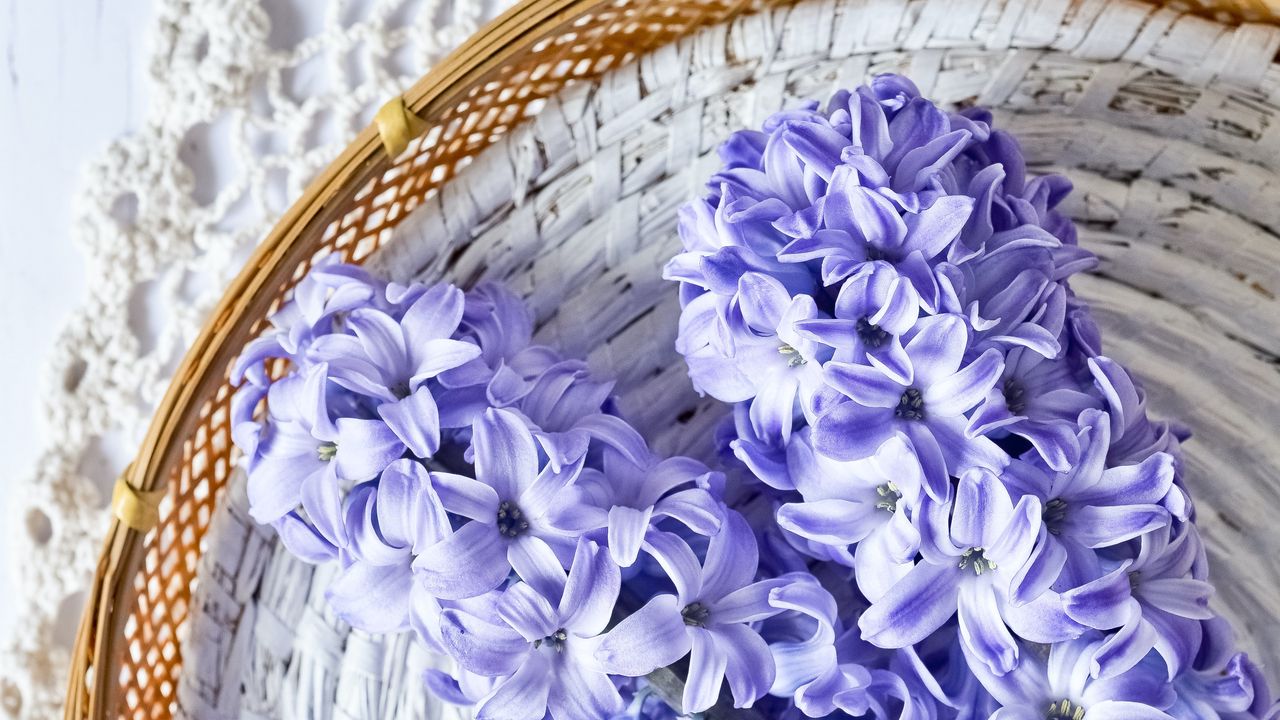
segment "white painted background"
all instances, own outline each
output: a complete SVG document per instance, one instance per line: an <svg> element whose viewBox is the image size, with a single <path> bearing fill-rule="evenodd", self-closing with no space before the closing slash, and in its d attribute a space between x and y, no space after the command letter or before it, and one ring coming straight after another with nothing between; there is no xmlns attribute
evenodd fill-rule
<svg viewBox="0 0 1280 720"><path fill-rule="evenodd" d="M82 166L121 134L138 131L145 116L149 37L153 16L150 0L0 0L0 243L0 390L0 505L17 484L29 478L42 441L57 437L57 430L38 423L41 388L46 382L42 370L64 318L84 297L86 280L80 254L70 237L71 209ZM11 610L16 581L11 572L11 535L24 530L7 522L0 528L0 629L7 629L13 621ZM13 517L6 511L0 515L8 522Z"/></svg>

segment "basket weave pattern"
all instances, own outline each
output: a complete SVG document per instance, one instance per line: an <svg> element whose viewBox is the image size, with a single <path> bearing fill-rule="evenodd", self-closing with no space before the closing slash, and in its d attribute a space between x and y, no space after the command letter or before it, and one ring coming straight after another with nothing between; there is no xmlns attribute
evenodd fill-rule
<svg viewBox="0 0 1280 720"><path fill-rule="evenodd" d="M141 491L166 486L158 526L144 534L118 524L110 535L77 654L68 717L161 718L175 713L184 646L211 637L202 631L185 637L201 552L216 554L220 537L240 537L234 556L244 561L222 584L205 562L204 586L237 588L243 596L210 607L235 608L263 595L299 609L315 600L271 581L290 560L268 558L269 536L242 524L205 539L232 473L226 366L315 258L332 252L359 262L397 236L375 260L394 275L449 276L465 285L483 273L532 290L543 341L582 355L632 388L688 385L668 342L675 328L674 294L660 281L658 267L673 248L673 210L693 193L714 162L707 154L734 127L754 123L790 99L823 95L872 71L902 70L942 101L977 101L1004 109L1000 121L1024 139L1030 157L1044 164L1069 156L1080 191L1073 213L1085 223L1085 239L1104 256L1104 277L1077 287L1098 306L1117 355L1207 342L1178 310L1197 307L1237 343L1224 350L1253 373L1229 380L1226 409L1247 410L1250 390L1280 397L1280 381L1243 356L1280 353L1275 321L1280 213L1265 198L1280 162L1272 120L1280 76L1269 62L1280 45L1280 32L1269 26L1230 28L1135 2L1009 3L871 0L812 2L723 24L749 8L717 1L663 4L624 0L605 4L528 3L482 34L405 97L432 129L392 163L368 130L286 217L238 281L183 367L128 481ZM1151 329L1117 311L1187 271L1184 262L1204 263L1239 278L1213 289L1173 288L1159 328ZM642 428L668 427L666 451L689 451L681 442L708 433L670 424L676 416L697 427L704 416L686 390L626 406ZM1237 438L1209 432L1191 454L1191 475L1211 479L1217 463L1244 451L1250 464L1280 466L1280 459ZM1260 600L1280 579L1263 573L1223 592L1245 622L1275 611ZM1212 551L1249 532L1250 520L1202 518ZM1229 254L1205 253L1197 240L1225 223L1242 239ZM1150 367L1136 369L1162 386L1195 381L1196 368ZM1225 498L1223 504L1280 503L1276 488L1264 486ZM613 351L638 345L668 348L666 358ZM606 307L607 282L627 286ZM1178 399L1166 392L1160 407L1182 412ZM202 696L212 704L225 689L214 684ZM1215 183L1224 171L1235 179L1227 192ZM1230 83L1232 90L1202 90L1210 82ZM1140 230L1153 244L1126 241Z"/></svg>

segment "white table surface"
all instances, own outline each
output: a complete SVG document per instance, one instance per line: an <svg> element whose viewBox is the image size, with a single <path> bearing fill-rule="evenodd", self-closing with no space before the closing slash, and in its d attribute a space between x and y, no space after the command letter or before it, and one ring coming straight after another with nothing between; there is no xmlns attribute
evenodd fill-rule
<svg viewBox="0 0 1280 720"><path fill-rule="evenodd" d="M0 75L0 376L6 397L0 405L0 498L30 477L40 447L58 431L37 422L44 366L65 318L85 297L85 267L70 235L72 202L83 164L99 154L114 137L139 130L145 117L149 42L153 13L150 0L0 0L0 41L3 45ZM0 588L15 588L10 559L13 533L25 531L11 504L0 500ZM0 592L0 630L12 624L10 592Z"/></svg>

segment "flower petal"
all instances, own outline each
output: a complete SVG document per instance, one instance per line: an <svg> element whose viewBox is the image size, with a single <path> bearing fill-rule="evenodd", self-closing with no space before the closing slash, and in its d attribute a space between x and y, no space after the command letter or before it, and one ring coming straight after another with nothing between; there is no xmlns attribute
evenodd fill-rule
<svg viewBox="0 0 1280 720"><path fill-rule="evenodd" d="M410 594L413 580L408 561L398 565L379 566L358 562L341 571L325 591L326 600L339 618L356 628L371 633L389 633L409 629Z"/></svg>
<svg viewBox="0 0 1280 720"><path fill-rule="evenodd" d="M932 416L956 416L969 410L982 401L1000 378L1004 367L1002 356L998 350L992 348L984 352L979 358L956 373L926 388L924 392L926 412Z"/></svg>
<svg viewBox="0 0 1280 720"><path fill-rule="evenodd" d="M538 454L530 431L520 417L509 411L497 409L489 409L475 422L473 442L477 478L495 489L502 500L515 500L535 479L538 472Z"/></svg>
<svg viewBox="0 0 1280 720"><path fill-rule="evenodd" d="M550 666L540 655L535 654L510 677L500 682L488 696L480 701L476 713L476 720L542 720L546 716L548 699L553 680Z"/></svg>
<svg viewBox="0 0 1280 720"><path fill-rule="evenodd" d="M549 706L553 718L610 718L623 709L622 698L611 679L592 664L569 657L559 669L551 688Z"/></svg>
<svg viewBox="0 0 1280 720"><path fill-rule="evenodd" d="M621 621L603 637L594 654L595 661L608 673L630 677L638 677L674 663L690 652L691 644L688 628L683 621L674 595L662 594L654 597L641 608Z"/></svg>
<svg viewBox="0 0 1280 720"><path fill-rule="evenodd" d="M441 613L440 622L442 640L451 657L468 671L488 676L508 675L516 671L521 661L528 655L529 645L520 635L510 628L485 621L458 609L446 609Z"/></svg>
<svg viewBox="0 0 1280 720"><path fill-rule="evenodd" d="M682 705L684 713L698 713L707 710L717 701L723 683L728 662L727 653L712 632L704 628L690 628L691 646L689 668L683 695Z"/></svg>
<svg viewBox="0 0 1280 720"><path fill-rule="evenodd" d="M978 659L986 664L993 674L1002 675L1008 673L1018 661L1018 644L1004 622L993 590L989 583L970 580L959 584L958 613L960 636L972 653L969 657Z"/></svg>
<svg viewBox="0 0 1280 720"><path fill-rule="evenodd" d="M464 525L446 539L429 548L414 560L414 568L422 587L437 598L453 600L477 596L500 585L510 572L505 539L494 526L476 520Z"/></svg>
<svg viewBox="0 0 1280 720"><path fill-rule="evenodd" d="M621 567L630 567L637 558L650 524L652 508L641 510L623 506L615 506L609 510L608 531L608 541L609 551L615 562Z"/></svg>
<svg viewBox="0 0 1280 720"><path fill-rule="evenodd" d="M430 458L440 449L440 422L438 409L431 391L426 387L421 387L409 396L394 403L383 403L378 408L378 414L386 425L405 446L418 458Z"/></svg>
<svg viewBox="0 0 1280 720"><path fill-rule="evenodd" d="M858 622L864 640L883 648L899 648L919 642L939 628L956 613L958 602L957 584L959 580L959 571L955 565L942 565L920 562L909 573L863 613Z"/></svg>
<svg viewBox="0 0 1280 720"><path fill-rule="evenodd" d="M559 617L547 599L527 583L521 582L513 585L503 592L497 603L499 616L528 642L533 642L548 636L559 628Z"/></svg>
<svg viewBox="0 0 1280 720"><path fill-rule="evenodd" d="M720 636L716 641L725 643L728 648L725 674L733 694L735 708L750 707L768 692L776 675L776 667L768 644L754 631L745 625L733 624L719 627L714 631Z"/></svg>

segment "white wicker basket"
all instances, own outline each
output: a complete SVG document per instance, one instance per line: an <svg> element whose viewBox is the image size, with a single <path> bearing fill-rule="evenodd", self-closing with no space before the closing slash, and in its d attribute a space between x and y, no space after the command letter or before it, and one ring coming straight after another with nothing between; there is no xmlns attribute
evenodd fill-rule
<svg viewBox="0 0 1280 720"><path fill-rule="evenodd" d="M597 372L618 377L624 410L662 451L707 456L711 427L726 409L694 396L673 345L678 311L674 287L660 279L660 266L676 250L675 213L717 165L714 149L728 134L802 98L821 98L881 71L903 72L941 103L977 103L994 108L998 125L1018 135L1033 169L1063 171L1077 186L1066 207L1080 225L1082 243L1102 257L1101 269L1073 285L1094 307L1109 351L1146 382L1155 415L1180 419L1197 433L1187 450L1188 476L1219 591L1216 607L1238 626L1245 648L1274 672L1280 667L1280 435L1280 66L1271 63L1280 45L1280 29L1265 25L1229 27L1136 2L1092 0L810 0L794 7L748 16L669 45L594 82L572 85L519 130L503 139L399 226L393 240L372 260L377 270L399 280L442 276L466 284L481 276L504 279L529 295L540 323L538 340L588 359ZM418 675L432 660L409 636L373 637L351 632L324 607L323 590L331 572L295 561L248 518L242 478L236 477L207 537L178 692L180 714L198 718L449 718L470 716L427 699Z"/></svg>

